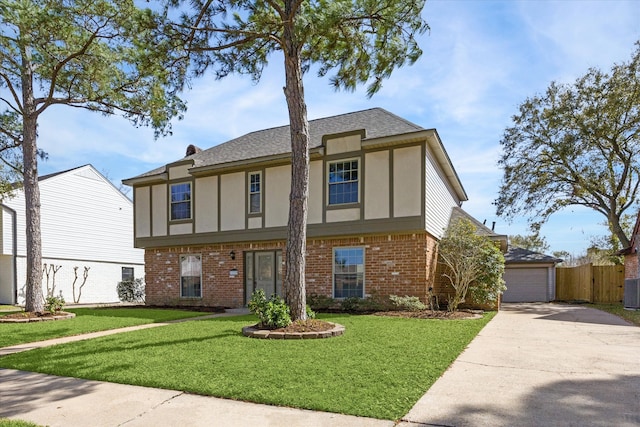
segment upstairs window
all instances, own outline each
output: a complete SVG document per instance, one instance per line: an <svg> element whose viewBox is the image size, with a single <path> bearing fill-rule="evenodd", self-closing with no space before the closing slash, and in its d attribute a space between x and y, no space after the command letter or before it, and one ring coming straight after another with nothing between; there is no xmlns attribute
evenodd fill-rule
<svg viewBox="0 0 640 427"><path fill-rule="evenodd" d="M178 220L191 219L191 183L181 183L177 184L171 184L170 220Z"/></svg>
<svg viewBox="0 0 640 427"><path fill-rule="evenodd" d="M354 203L358 203L359 199L358 194L359 190L358 175L358 160L350 160L346 161L342 161L329 163L328 197L329 201L329 205L336 205Z"/></svg>
<svg viewBox="0 0 640 427"><path fill-rule="evenodd" d="M262 187L261 182L261 173L251 173L249 176L249 213L261 213L261 191Z"/></svg>

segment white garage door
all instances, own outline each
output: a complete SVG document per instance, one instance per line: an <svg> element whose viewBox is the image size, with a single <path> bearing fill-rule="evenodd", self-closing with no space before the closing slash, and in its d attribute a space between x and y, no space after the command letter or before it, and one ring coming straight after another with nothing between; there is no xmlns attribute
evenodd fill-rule
<svg viewBox="0 0 640 427"><path fill-rule="evenodd" d="M548 302L548 268L507 268L504 274L507 290L504 292L502 302Z"/></svg>

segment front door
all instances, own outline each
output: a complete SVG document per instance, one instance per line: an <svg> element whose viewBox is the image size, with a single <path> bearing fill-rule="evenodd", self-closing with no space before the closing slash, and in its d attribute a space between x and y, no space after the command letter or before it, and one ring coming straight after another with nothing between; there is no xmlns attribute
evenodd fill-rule
<svg viewBox="0 0 640 427"><path fill-rule="evenodd" d="M255 252L255 285L254 290L263 289L267 298L270 298L275 292L275 261L274 252Z"/></svg>
<svg viewBox="0 0 640 427"><path fill-rule="evenodd" d="M281 273L282 255L282 251L257 251L255 252L245 252L245 304L249 301L253 292L258 289L263 289L267 298L270 298L274 293L280 296L282 283Z"/></svg>

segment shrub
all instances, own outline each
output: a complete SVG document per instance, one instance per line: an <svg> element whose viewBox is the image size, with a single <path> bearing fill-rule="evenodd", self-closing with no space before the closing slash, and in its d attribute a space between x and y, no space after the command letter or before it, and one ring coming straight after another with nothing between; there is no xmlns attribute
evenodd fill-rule
<svg viewBox="0 0 640 427"><path fill-rule="evenodd" d="M336 301L332 298L325 295L312 294L308 294L306 297L307 302L310 308L316 311L324 311L332 309L336 307Z"/></svg>
<svg viewBox="0 0 640 427"><path fill-rule="evenodd" d="M65 303L64 297L60 293L60 297L50 296L45 299L45 309L52 314L54 314L62 310Z"/></svg>
<svg viewBox="0 0 640 427"><path fill-rule="evenodd" d="M361 299L357 297L349 297L342 300L341 305L342 310L350 313L357 312L359 309Z"/></svg>
<svg viewBox="0 0 640 427"><path fill-rule="evenodd" d="M290 310L284 300L275 294L272 295L270 299L267 299L263 289L257 289L252 295L251 299L248 304L248 307L251 312L259 317L259 327L273 329L285 327L291 324Z"/></svg>
<svg viewBox="0 0 640 427"><path fill-rule="evenodd" d="M425 310L427 306L420 301L418 297L412 296L406 296L402 297L395 295L390 295L389 298L392 303L397 309L407 311L418 311Z"/></svg>
<svg viewBox="0 0 640 427"><path fill-rule="evenodd" d="M314 312L308 304L306 307L306 317L309 319L315 319L316 317L316 315L315 310Z"/></svg>
<svg viewBox="0 0 640 427"><path fill-rule="evenodd" d="M124 302L145 302L145 285L143 280L139 278L129 280L125 280L118 283L117 287L117 291L119 299Z"/></svg>

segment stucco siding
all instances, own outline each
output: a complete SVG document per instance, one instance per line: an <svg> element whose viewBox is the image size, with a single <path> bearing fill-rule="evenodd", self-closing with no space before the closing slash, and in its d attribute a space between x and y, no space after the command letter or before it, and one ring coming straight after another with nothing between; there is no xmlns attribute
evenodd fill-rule
<svg viewBox="0 0 640 427"><path fill-rule="evenodd" d="M167 235L168 200L167 187L164 183L160 185L154 185L151 190L152 194L152 232L154 236L163 236Z"/></svg>
<svg viewBox="0 0 640 427"><path fill-rule="evenodd" d="M291 168L289 164L284 166L272 167L266 169L265 215L265 227L285 226L288 222L289 202L289 196L291 185Z"/></svg>
<svg viewBox="0 0 640 427"><path fill-rule="evenodd" d="M195 233L206 232L214 232L218 230L218 176L210 176L212 177L199 178L195 180Z"/></svg>
<svg viewBox="0 0 640 427"><path fill-rule="evenodd" d="M189 172L189 168L192 166L189 164L185 165L183 165L171 167L169 169L169 179L173 180L177 179L186 178L192 177L191 176Z"/></svg>
<svg viewBox="0 0 640 427"><path fill-rule="evenodd" d="M422 162L421 157L421 146L413 147L401 148L393 150L393 189L394 199L393 204L394 208L393 213L394 217L403 217L421 215L422 192L421 167Z"/></svg>
<svg viewBox="0 0 640 427"><path fill-rule="evenodd" d="M365 155L364 186L364 215L365 219L370 219L389 218L390 205L389 164L389 150L368 153Z"/></svg>
<svg viewBox="0 0 640 427"><path fill-rule="evenodd" d="M221 209L220 227L222 231L231 230L240 230L245 228L245 219L246 215L245 200L245 172L239 172L237 173L225 174L220 177L221 181L220 197Z"/></svg>
<svg viewBox="0 0 640 427"><path fill-rule="evenodd" d="M308 224L313 224L322 223L323 199L324 180L323 179L323 161L314 161L310 162L309 181L308 217L307 220Z"/></svg>
<svg viewBox="0 0 640 427"><path fill-rule="evenodd" d="M344 153L349 152L359 151L361 148L361 134L351 135L332 139L328 139L326 143L327 147L327 153L328 155Z"/></svg>
<svg viewBox="0 0 640 427"><path fill-rule="evenodd" d="M134 194L135 208L135 229L136 237L147 237L151 236L151 217L150 211L151 201L150 196L151 194L150 187L147 186L143 187L134 188L135 196Z"/></svg>
<svg viewBox="0 0 640 427"><path fill-rule="evenodd" d="M8 255L0 255L0 284L3 284L0 287L0 304L15 304L14 297L13 287L11 285L13 282L14 277L13 268L13 257Z"/></svg>
<svg viewBox="0 0 640 427"><path fill-rule="evenodd" d="M326 213L326 222L330 223L331 222L351 221L355 221L360 219L360 208L348 208L346 209L342 209L328 210Z"/></svg>

